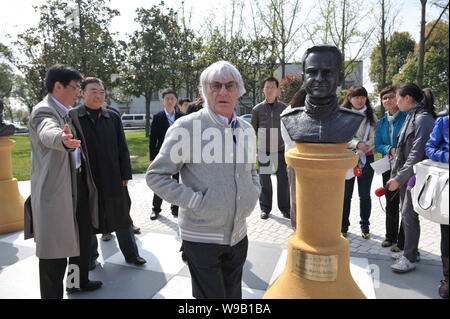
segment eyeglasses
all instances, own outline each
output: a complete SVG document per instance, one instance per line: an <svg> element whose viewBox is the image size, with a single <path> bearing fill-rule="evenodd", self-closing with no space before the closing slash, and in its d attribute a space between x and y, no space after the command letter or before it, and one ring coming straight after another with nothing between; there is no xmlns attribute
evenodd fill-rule
<svg viewBox="0 0 450 319"><path fill-rule="evenodd" d="M210 83L209 84L210 89L214 92L220 92L223 86L224 86L227 91L230 92L235 92L237 89L237 83L233 81L231 81L227 83L223 83L215 81Z"/></svg>
<svg viewBox="0 0 450 319"><path fill-rule="evenodd" d="M74 90L77 91L81 91L81 88L78 84L77 86L70 84L66 85L70 87Z"/></svg>
<svg viewBox="0 0 450 319"><path fill-rule="evenodd" d="M383 101L392 100L396 99L396 96L394 95L384 95L382 98Z"/></svg>

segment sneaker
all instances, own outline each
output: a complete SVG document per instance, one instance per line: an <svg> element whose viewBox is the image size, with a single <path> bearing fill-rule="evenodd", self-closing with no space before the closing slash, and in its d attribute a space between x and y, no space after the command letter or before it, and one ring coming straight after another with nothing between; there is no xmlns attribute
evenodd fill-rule
<svg viewBox="0 0 450 319"><path fill-rule="evenodd" d="M106 233L108 234L103 234L101 238L102 241L110 241L113 237L114 236L110 233Z"/></svg>
<svg viewBox="0 0 450 319"><path fill-rule="evenodd" d="M370 236L369 232L362 232L361 234L362 238L367 240L368 238L369 240Z"/></svg>
<svg viewBox="0 0 450 319"><path fill-rule="evenodd" d="M391 269L395 272L400 273L406 273L415 270L416 266L416 263L413 263L409 261L406 257L402 256L395 264L391 265Z"/></svg>
<svg viewBox="0 0 450 319"><path fill-rule="evenodd" d="M403 252L398 252L391 254L392 259L399 261L403 256ZM420 261L420 253L419 251L417 252L416 263Z"/></svg>

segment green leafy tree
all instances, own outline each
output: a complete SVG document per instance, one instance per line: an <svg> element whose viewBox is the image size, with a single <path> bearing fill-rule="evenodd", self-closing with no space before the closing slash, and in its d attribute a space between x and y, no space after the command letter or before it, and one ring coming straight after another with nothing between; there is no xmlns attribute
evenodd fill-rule
<svg viewBox="0 0 450 319"><path fill-rule="evenodd" d="M44 78L47 69L56 63L61 63L70 65L81 71L85 76L96 76L103 79L107 85L111 84L111 75L117 72L117 67L121 63L120 54L116 49L117 45L108 29L111 19L119 14L118 10L109 9L108 0L49 0L46 4L34 7L41 17L37 26L29 29L19 35L15 44L23 58L14 58L14 64L23 74L34 104L38 103L46 93Z"/></svg>
<svg viewBox="0 0 450 319"><path fill-rule="evenodd" d="M406 62L409 54L414 51L415 43L411 35L407 32L395 32L386 42L386 50L387 54L386 65L386 73L384 81L383 78L383 67L381 49L381 45L379 44L374 48L370 57L371 61L369 75L371 80L375 85L376 93L382 90L385 86L392 85L394 76L398 73L401 68Z"/></svg>
<svg viewBox="0 0 450 319"><path fill-rule="evenodd" d="M139 23L140 30L136 31L130 36L129 43L121 42L128 57L121 70L118 82L122 91L129 95L137 97L144 96L147 119L146 124L146 136L149 136L149 125L151 100L154 93L173 83L171 79L173 64L173 47L173 32L177 27L177 22L175 12L171 9L165 9L163 2L148 9L141 8L136 10L137 16L135 21Z"/></svg>
<svg viewBox="0 0 450 319"><path fill-rule="evenodd" d="M449 24L442 21L436 24L432 22L426 25L428 29L434 26L434 31L428 39L424 59L424 75L422 87L428 87L432 89L436 100L436 105L440 110L449 104L449 90L448 92L449 79ZM419 48L417 45L414 53L410 53L405 64L394 78L394 84L398 84L404 82L415 82L417 74L419 57Z"/></svg>

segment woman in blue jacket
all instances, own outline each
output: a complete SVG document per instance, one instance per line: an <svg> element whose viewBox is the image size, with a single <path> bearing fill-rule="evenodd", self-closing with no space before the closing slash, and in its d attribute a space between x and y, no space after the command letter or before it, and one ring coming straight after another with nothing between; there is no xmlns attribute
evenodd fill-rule
<svg viewBox="0 0 450 319"><path fill-rule="evenodd" d="M428 141L425 146L426 155L432 160L438 162L449 163L449 115L438 118ZM439 289L439 293L442 298L448 298L449 261L449 225L441 225L441 256L443 267L444 280L442 280Z"/></svg>
<svg viewBox="0 0 450 319"><path fill-rule="evenodd" d="M396 98L396 90L394 86L388 86L380 91L380 100L386 111L385 116L377 122L375 138L375 150L383 156L388 156L394 159L397 146L398 135L406 119L408 112L399 111ZM386 234L385 239L380 246L385 247L389 247L396 243L396 246L392 247L390 251L397 252L403 250L404 242L404 232L402 222L399 229L399 207L400 203L399 198L395 192L387 191L386 196ZM383 182L384 186L391 177L391 169L382 174Z"/></svg>

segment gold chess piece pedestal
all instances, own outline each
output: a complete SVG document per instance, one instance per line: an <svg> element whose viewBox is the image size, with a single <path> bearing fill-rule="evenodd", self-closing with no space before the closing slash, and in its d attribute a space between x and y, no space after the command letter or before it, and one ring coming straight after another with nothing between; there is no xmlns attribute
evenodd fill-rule
<svg viewBox="0 0 450 319"><path fill-rule="evenodd" d="M16 142L6 137L0 137L0 234L22 230L24 226L24 199L19 192L17 179L13 178L12 173L12 169L11 150Z"/></svg>
<svg viewBox="0 0 450 319"><path fill-rule="evenodd" d="M361 299L366 298L352 277L350 270L349 242L341 235L341 231L345 178L347 170L356 166L358 159L356 154L346 149L346 144L327 144L297 143L297 148L286 153L286 162L295 169L297 190L296 194L297 208L296 232L291 235L288 240L288 255L285 269L267 290L263 298L274 299L278 298L289 299Z"/></svg>

